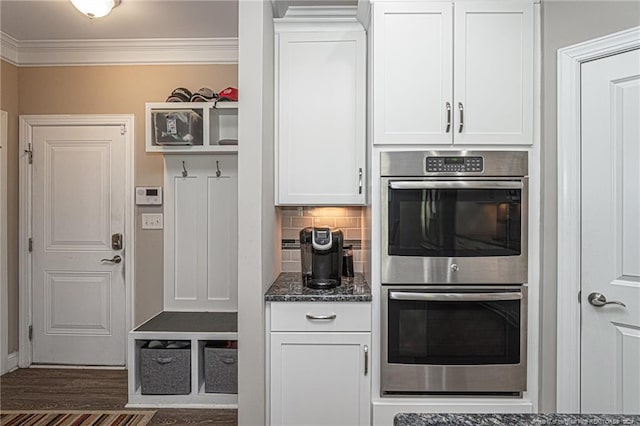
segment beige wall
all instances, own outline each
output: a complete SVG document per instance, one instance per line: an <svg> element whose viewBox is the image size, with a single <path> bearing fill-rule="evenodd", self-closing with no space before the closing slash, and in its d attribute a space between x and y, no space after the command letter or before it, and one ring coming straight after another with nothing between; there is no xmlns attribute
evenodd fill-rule
<svg viewBox="0 0 640 426"><path fill-rule="evenodd" d="M542 284L541 304L541 356L540 411L545 412L555 411L556 386L556 323L557 308L556 303L557 281L557 156L556 119L557 113L556 102L557 66L556 55L557 49L625 29L640 25L640 3L635 1L542 1L543 84L542 179L543 236L542 249L543 254L541 279Z"/></svg>
<svg viewBox="0 0 640 426"><path fill-rule="evenodd" d="M4 61L0 61L0 108L8 113L8 145L7 149L8 189L7 203L8 209L8 243L7 247L8 255L8 307L9 319L8 352L12 353L18 350L18 256L18 141L18 68Z"/></svg>
<svg viewBox="0 0 640 426"><path fill-rule="evenodd" d="M13 70L17 86L14 95L19 95L19 106L15 107L19 114L135 114L135 186L163 186L163 159L161 154L149 154L145 152L144 114L145 102L162 102L175 87L185 87L193 91L206 86L217 92L228 86L237 87L237 65L173 65L163 66L21 67ZM162 207L136 208L135 320L136 325L162 310L163 296L162 231L141 230L140 215L145 212L162 212ZM9 164L17 186L17 154L15 146ZM16 208L9 224L10 229L17 229ZM16 336L17 322L14 316L11 336ZM14 255L11 259L14 271L18 260ZM9 198L9 205L14 206L13 199Z"/></svg>

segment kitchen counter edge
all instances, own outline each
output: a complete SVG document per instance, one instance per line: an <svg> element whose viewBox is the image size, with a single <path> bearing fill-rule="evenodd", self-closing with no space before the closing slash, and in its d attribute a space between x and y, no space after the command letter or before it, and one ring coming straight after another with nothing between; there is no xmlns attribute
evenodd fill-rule
<svg viewBox="0 0 640 426"><path fill-rule="evenodd" d="M640 415L581 414L456 414L416 413L399 413L394 418L394 426L481 426L489 425L494 426L517 426L540 425L619 425L640 426Z"/></svg>
<svg viewBox="0 0 640 426"><path fill-rule="evenodd" d="M336 288L320 290L304 287L302 281L301 274L294 272L283 272L277 278L267 291L264 297L265 302L369 302L372 300L370 287L366 281L363 273L355 273L355 277L350 278L342 277L342 284Z"/></svg>

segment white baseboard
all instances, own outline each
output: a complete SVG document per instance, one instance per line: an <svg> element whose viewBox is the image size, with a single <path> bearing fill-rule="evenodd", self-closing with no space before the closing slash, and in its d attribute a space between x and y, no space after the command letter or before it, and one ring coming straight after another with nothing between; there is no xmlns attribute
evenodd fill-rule
<svg viewBox="0 0 640 426"><path fill-rule="evenodd" d="M16 370L18 367L18 353L17 351L8 355L7 362L7 371L10 372Z"/></svg>

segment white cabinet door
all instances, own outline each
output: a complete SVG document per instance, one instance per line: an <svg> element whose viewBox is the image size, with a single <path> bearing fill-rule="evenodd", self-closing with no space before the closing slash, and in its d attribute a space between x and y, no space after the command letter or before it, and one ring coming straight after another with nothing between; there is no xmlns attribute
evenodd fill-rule
<svg viewBox="0 0 640 426"><path fill-rule="evenodd" d="M283 33L278 35L276 104L276 179L278 186L276 205L356 205L365 203L365 121L366 49L364 32L348 32Z"/></svg>
<svg viewBox="0 0 640 426"><path fill-rule="evenodd" d="M373 140L375 144L432 143L452 143L452 126L447 124L452 112L453 49L452 2L428 2L422 3L396 2L390 3L377 3L373 5Z"/></svg>
<svg viewBox="0 0 640 426"><path fill-rule="evenodd" d="M189 311L237 311L237 157L233 155L221 155L181 156L165 156L165 180L164 277L164 310ZM216 176L219 168L221 176Z"/></svg>
<svg viewBox="0 0 640 426"><path fill-rule="evenodd" d="M270 417L272 426L338 426L370 425L370 368L371 362L369 358L370 333L271 333L271 370L270 397L271 404Z"/></svg>
<svg viewBox="0 0 640 426"><path fill-rule="evenodd" d="M531 144L533 123L533 4L529 2L480 2L461 2L455 4L455 53L454 90L455 96L454 115L454 143L499 144Z"/></svg>

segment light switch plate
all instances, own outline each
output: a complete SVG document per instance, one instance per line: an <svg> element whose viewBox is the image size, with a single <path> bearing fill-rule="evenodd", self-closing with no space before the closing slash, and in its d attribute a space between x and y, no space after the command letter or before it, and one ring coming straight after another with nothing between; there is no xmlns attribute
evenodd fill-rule
<svg viewBox="0 0 640 426"><path fill-rule="evenodd" d="M163 229L163 213L151 214L146 214L142 213L142 229Z"/></svg>

